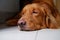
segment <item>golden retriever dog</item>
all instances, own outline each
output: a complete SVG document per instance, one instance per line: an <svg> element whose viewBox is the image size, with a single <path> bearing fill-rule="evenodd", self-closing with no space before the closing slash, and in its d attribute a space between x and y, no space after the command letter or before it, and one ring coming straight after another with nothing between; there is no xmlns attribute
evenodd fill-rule
<svg viewBox="0 0 60 40"><path fill-rule="evenodd" d="M43 29L47 28L51 29L55 29L59 28L60 24L60 15L53 2L53 0L33 0L31 4L27 4L22 10L22 12L17 15L21 16L21 17L18 21L19 22L16 21L14 21L17 22L18 26L19 29L22 30L27 31L31 31ZM10 23L12 22L11 20ZM14 18L14 20L15 20L15 19ZM8 23L9 23L9 22L8 21ZM15 23L15 25L16 25L16 24ZM13 23L14 23L14 22L13 22Z"/></svg>

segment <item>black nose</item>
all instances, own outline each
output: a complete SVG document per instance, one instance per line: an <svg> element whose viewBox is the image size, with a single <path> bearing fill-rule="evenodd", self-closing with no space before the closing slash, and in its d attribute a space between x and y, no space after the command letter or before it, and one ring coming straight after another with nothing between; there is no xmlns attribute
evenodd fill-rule
<svg viewBox="0 0 60 40"><path fill-rule="evenodd" d="M26 24L26 22L24 21L22 21L19 23L17 24L21 27L24 27Z"/></svg>

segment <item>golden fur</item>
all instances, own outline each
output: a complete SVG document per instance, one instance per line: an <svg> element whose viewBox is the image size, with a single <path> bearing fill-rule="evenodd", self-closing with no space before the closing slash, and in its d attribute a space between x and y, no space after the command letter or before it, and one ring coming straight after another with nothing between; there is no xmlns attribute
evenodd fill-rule
<svg viewBox="0 0 60 40"><path fill-rule="evenodd" d="M52 0L34 0L36 1L32 0L34 1L32 3L27 5L23 8L21 13L17 14L21 16L21 17L18 21L18 22L21 20L25 20L26 22L26 28L22 30L37 30L41 29L48 28L54 29L59 28L60 24L60 15L58 11L54 5ZM13 21L10 21L8 22L7 23L11 22L10 23ZM15 23L15 25L16 25L16 24ZM17 21L16 21L16 22L17 22Z"/></svg>

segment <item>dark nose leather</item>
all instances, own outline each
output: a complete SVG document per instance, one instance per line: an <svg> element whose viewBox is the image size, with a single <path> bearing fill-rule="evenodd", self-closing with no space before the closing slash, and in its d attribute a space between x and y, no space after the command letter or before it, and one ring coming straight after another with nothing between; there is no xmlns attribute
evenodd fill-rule
<svg viewBox="0 0 60 40"><path fill-rule="evenodd" d="M26 22L24 21L19 21L21 22L17 24L21 27L24 27L26 24Z"/></svg>

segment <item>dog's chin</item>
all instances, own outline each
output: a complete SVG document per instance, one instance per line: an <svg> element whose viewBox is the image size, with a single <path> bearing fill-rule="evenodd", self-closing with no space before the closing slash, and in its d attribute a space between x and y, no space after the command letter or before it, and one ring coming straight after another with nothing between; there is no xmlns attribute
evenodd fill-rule
<svg viewBox="0 0 60 40"><path fill-rule="evenodd" d="M21 28L19 25L18 28L20 31L37 31L35 29L31 29L26 27L27 28Z"/></svg>

